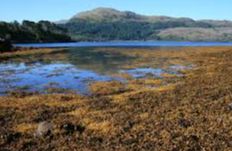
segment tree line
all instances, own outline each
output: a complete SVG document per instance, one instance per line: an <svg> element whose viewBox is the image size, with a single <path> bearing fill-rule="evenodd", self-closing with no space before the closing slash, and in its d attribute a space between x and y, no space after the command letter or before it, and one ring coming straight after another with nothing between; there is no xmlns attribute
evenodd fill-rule
<svg viewBox="0 0 232 151"><path fill-rule="evenodd" d="M39 42L64 42L71 41L71 39L69 35L67 35L67 30L63 28L58 26L55 24L48 21L39 21L38 23L30 21L25 20L20 23L16 21L10 23L4 22L0 22L0 39L11 41L13 43L20 43Z"/></svg>

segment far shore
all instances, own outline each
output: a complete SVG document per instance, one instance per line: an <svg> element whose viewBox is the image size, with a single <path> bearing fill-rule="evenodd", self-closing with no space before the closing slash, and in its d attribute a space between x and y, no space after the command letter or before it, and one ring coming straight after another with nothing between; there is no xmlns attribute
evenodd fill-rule
<svg viewBox="0 0 232 151"><path fill-rule="evenodd" d="M205 46L203 47L212 46L232 46L232 42L208 42L200 41L196 42L186 41L154 41L150 40L152 41L89 41L71 42L67 42L47 43L18 43L14 44L15 47L32 48L60 48L79 47L194 47Z"/></svg>

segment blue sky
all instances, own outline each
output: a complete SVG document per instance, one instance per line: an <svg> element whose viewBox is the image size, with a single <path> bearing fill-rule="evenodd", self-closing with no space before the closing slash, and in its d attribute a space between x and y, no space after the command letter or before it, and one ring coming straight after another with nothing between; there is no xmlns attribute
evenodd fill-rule
<svg viewBox="0 0 232 151"><path fill-rule="evenodd" d="M222 20L226 19L228 20L232 20L232 13L231 8L232 4L232 0L2 0L0 4L0 20L9 21L17 20L20 21L24 20L24 19L36 21L41 20L46 20L55 21L63 19L67 19L79 12L92 9L98 7L110 7L115 8L121 10L128 10L147 15L161 15L177 17L189 17L195 19L218 19Z"/></svg>

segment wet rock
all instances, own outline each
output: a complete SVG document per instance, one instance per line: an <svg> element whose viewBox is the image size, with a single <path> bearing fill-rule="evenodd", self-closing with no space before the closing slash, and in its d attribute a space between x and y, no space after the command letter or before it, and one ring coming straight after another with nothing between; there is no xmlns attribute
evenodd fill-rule
<svg viewBox="0 0 232 151"><path fill-rule="evenodd" d="M53 127L51 123L44 121L46 122L43 122L39 123L36 133L36 136L40 136L41 137L50 135L52 132Z"/></svg>
<svg viewBox="0 0 232 151"><path fill-rule="evenodd" d="M61 128L64 132L64 133L68 135L69 134L73 134L75 132L79 132L81 134L84 132L85 128L84 126L79 125L75 125L71 123L66 123L62 125L61 124Z"/></svg>

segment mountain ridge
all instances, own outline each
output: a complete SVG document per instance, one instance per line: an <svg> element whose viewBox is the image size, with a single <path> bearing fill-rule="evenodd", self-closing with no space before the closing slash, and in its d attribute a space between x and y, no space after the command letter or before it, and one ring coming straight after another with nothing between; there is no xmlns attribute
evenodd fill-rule
<svg viewBox="0 0 232 151"><path fill-rule="evenodd" d="M190 18L184 17L180 17L158 16L152 15L150 16L138 14L131 11L122 11L111 8L100 7L95 9L78 13L72 17L65 23L59 25L64 28L66 28L73 39L77 41L96 41L119 40L160 40L201 41L232 41L232 21L226 20L211 20L213 19L195 20Z"/></svg>
<svg viewBox="0 0 232 151"><path fill-rule="evenodd" d="M110 17L114 17L118 16L122 17L126 17L131 15L131 17L136 16L136 18L144 18L152 20L158 19L159 20L168 20L175 19L192 21L215 22L227 23L231 23L232 25L232 20L228 20L206 19L193 19L190 17L176 17L161 15L144 15L137 13L136 13L132 11L121 11L113 8L107 7L99 7L91 10L80 12L75 15L72 18L71 16L71 20L74 19L97 19L94 17L108 17L111 15L115 15Z"/></svg>
<svg viewBox="0 0 232 151"><path fill-rule="evenodd" d="M140 41L148 40L193 41L232 41L232 21L226 20L211 20L213 19L196 20L186 17L182 17L154 16L155 15L148 16L135 13L131 11L121 11L111 8L100 7L95 9L79 13L78 13L69 19L59 21L54 23L47 21L40 21L36 23L31 21L23 21L22 23L14 22L9 23L5 22L0 22L0 39L10 40L17 43L32 42L54 42L77 41L93 41L136 40L142 40Z"/></svg>

